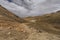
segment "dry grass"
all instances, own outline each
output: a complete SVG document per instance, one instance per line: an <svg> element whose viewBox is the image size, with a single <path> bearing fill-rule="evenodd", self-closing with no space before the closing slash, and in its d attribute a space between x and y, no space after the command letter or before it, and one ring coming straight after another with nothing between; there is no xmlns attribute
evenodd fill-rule
<svg viewBox="0 0 60 40"><path fill-rule="evenodd" d="M60 20L59 18L60 18L60 12L58 12L54 14L49 14L48 15L47 14L42 16L37 16L37 17L28 17L28 18L24 18L24 19L22 19L17 16L11 13L12 13L7 10L1 6L0 6L0 40L60 40L60 21L59 20ZM59 38L58 35L55 35L55 34L59 34ZM47 33L48 31L49 33ZM55 27L55 28L54 28ZM45 32L46 31L46 32ZM51 33L51 34L50 33ZM53 34L52 34L53 33Z"/></svg>
<svg viewBox="0 0 60 40"><path fill-rule="evenodd" d="M27 24L31 26L29 27L33 27L38 30L44 29L42 30L46 31L50 33L57 34L59 34L60 36L60 11L53 13L44 15L42 16L31 17L25 18L27 21L30 21L30 24ZM35 22L31 22L31 20L35 20Z"/></svg>

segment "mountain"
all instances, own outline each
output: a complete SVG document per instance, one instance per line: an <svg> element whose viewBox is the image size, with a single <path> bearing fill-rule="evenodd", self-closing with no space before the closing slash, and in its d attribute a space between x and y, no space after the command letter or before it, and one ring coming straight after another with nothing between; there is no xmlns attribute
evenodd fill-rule
<svg viewBox="0 0 60 40"><path fill-rule="evenodd" d="M34 28L38 30L44 29L43 30L48 32L51 33L60 35L60 11L56 11L58 12L54 12L50 14L46 14L42 16L29 17L28 17L24 19L30 22L30 24L28 24L29 26Z"/></svg>
<svg viewBox="0 0 60 40"><path fill-rule="evenodd" d="M6 9L0 5L0 40L9 40L7 39L12 40L23 40L27 38L28 36L28 32L25 32L26 28L25 27L23 23L22 25L22 21L24 24L23 20L24 19L22 19L10 12ZM25 35L26 35L26 36L25 37Z"/></svg>
<svg viewBox="0 0 60 40"><path fill-rule="evenodd" d="M14 21L14 20L18 22L22 22L25 21L21 18L10 12L6 9L0 5L0 14L4 16L4 17L8 17L7 21L8 19L13 21Z"/></svg>
<svg viewBox="0 0 60 40"><path fill-rule="evenodd" d="M56 13L52 14L48 14L41 16L30 17L24 18L23 19L17 16L6 9L0 5L0 40L51 40L49 39L54 40L60 40L60 28L59 30L60 26L60 22L59 24L60 20L59 17L60 19L60 12L59 11ZM54 27L55 27L55 28L54 29ZM48 31L47 32L47 30L48 30Z"/></svg>

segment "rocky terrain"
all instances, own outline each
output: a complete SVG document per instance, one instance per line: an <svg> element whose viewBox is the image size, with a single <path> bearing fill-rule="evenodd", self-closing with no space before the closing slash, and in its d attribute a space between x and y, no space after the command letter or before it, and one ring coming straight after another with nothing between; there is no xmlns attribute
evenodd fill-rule
<svg viewBox="0 0 60 40"><path fill-rule="evenodd" d="M0 7L0 40L60 40L60 11L54 13L48 14L41 16L32 17L22 18L24 19L20 18L7 10L1 6Z"/></svg>

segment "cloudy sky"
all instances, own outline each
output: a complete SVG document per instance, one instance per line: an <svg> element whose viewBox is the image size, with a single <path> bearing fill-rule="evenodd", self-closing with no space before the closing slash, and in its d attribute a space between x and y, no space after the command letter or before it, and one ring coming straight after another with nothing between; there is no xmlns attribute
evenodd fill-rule
<svg viewBox="0 0 60 40"><path fill-rule="evenodd" d="M42 15L48 13L54 12L58 10L60 10L60 0L0 0L0 5L1 5L7 9L8 10L12 12L20 17L35 16Z"/></svg>

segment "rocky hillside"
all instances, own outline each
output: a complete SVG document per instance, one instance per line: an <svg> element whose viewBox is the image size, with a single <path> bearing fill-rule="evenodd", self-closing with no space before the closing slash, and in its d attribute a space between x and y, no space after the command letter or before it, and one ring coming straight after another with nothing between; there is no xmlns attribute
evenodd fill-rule
<svg viewBox="0 0 60 40"><path fill-rule="evenodd" d="M60 36L60 11L55 12L50 14L47 14L42 16L30 17L24 18L28 21L30 21L30 24L27 25L30 25L30 27L33 27L38 30L43 29L45 31L50 32L48 33L59 34Z"/></svg>
<svg viewBox="0 0 60 40"><path fill-rule="evenodd" d="M25 19L20 18L7 10L1 6L0 7L0 40L60 40L60 11L50 14L48 14L41 16L31 17L23 18Z"/></svg>
<svg viewBox="0 0 60 40"><path fill-rule="evenodd" d="M10 12L4 8L0 5L0 15L2 15L9 18L9 21L11 19L19 22L23 22L24 21L25 23L25 20L21 19L23 18L20 18L14 14Z"/></svg>
<svg viewBox="0 0 60 40"><path fill-rule="evenodd" d="M25 32L26 29L25 28L24 24L22 24L22 21L23 23L26 21L20 18L7 10L1 6L0 6L0 40L23 40L27 38L28 35L28 32ZM23 21L24 21L24 22Z"/></svg>

